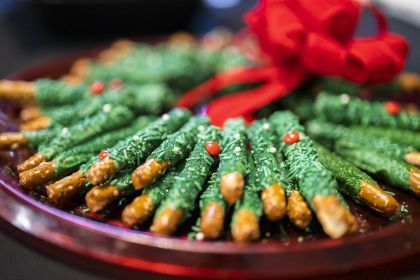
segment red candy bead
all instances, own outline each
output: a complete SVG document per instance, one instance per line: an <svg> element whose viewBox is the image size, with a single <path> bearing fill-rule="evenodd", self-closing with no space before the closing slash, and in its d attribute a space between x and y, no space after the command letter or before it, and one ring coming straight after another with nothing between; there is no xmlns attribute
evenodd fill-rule
<svg viewBox="0 0 420 280"><path fill-rule="evenodd" d="M109 154L110 152L106 150L105 151L101 151L99 154L99 158L100 160L104 160Z"/></svg>
<svg viewBox="0 0 420 280"><path fill-rule="evenodd" d="M282 139L284 143L289 144L287 145L293 144L299 141L300 136L298 132L294 131L290 131L286 133L286 134Z"/></svg>
<svg viewBox="0 0 420 280"><path fill-rule="evenodd" d="M115 78L117 79L112 79L109 83L109 87L114 90L119 90L123 85L123 81L121 79Z"/></svg>
<svg viewBox="0 0 420 280"><path fill-rule="evenodd" d="M398 103L394 101L389 101L385 103L385 108L387 112L391 115L398 115L400 111L400 107Z"/></svg>
<svg viewBox="0 0 420 280"><path fill-rule="evenodd" d="M96 95L99 94L100 94L104 91L105 87L105 84L101 81L96 81L92 83L90 87L91 92Z"/></svg>
<svg viewBox="0 0 420 280"><path fill-rule="evenodd" d="M212 156L218 156L220 154L221 150L221 149L218 143L213 141L209 142L208 141L205 145L205 147L208 153Z"/></svg>

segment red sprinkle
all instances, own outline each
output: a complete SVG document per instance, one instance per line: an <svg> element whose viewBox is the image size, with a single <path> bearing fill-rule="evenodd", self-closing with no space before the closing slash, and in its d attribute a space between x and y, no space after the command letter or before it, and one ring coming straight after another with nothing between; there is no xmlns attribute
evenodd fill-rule
<svg viewBox="0 0 420 280"><path fill-rule="evenodd" d="M293 144L299 141L300 136L298 132L294 131L290 131L288 132L287 132L285 136L284 136L282 140L288 145Z"/></svg>
<svg viewBox="0 0 420 280"><path fill-rule="evenodd" d="M110 152L107 150L103 151L102 150L99 154L99 158L100 160L104 160L109 154Z"/></svg>
<svg viewBox="0 0 420 280"><path fill-rule="evenodd" d="M101 81L96 81L92 83L90 87L91 92L96 95L100 94L104 91L105 87L105 84Z"/></svg>
<svg viewBox="0 0 420 280"><path fill-rule="evenodd" d="M213 141L212 141L205 143L205 147L208 153L212 156L218 156L220 154L221 150L221 149L218 143Z"/></svg>
<svg viewBox="0 0 420 280"><path fill-rule="evenodd" d="M389 101L385 103L385 110L391 115L398 115L400 111L400 107L398 103L394 101Z"/></svg>
<svg viewBox="0 0 420 280"><path fill-rule="evenodd" d="M121 79L115 78L116 79L112 79L109 83L109 87L114 90L118 90L122 88L123 84L123 81Z"/></svg>

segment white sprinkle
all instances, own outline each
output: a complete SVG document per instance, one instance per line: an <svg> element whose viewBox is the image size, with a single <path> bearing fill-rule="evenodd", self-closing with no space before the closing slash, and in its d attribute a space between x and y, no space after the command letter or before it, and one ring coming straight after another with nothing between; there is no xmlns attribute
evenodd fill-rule
<svg viewBox="0 0 420 280"><path fill-rule="evenodd" d="M348 104L350 100L350 96L347 94L344 93L340 95L340 100L342 104Z"/></svg>
<svg viewBox="0 0 420 280"><path fill-rule="evenodd" d="M60 131L64 134L67 134L69 130L67 127L65 127Z"/></svg>
<svg viewBox="0 0 420 280"><path fill-rule="evenodd" d="M234 150L235 153L237 153L241 152L241 148L239 147L235 147Z"/></svg>
<svg viewBox="0 0 420 280"><path fill-rule="evenodd" d="M198 232L196 235L196 240L202 241L202 239L203 241L205 237L203 233L202 232Z"/></svg>
<svg viewBox="0 0 420 280"><path fill-rule="evenodd" d="M173 152L178 153L180 152L180 148L176 146L173 148Z"/></svg>
<svg viewBox="0 0 420 280"><path fill-rule="evenodd" d="M204 125L200 125L198 128L199 131L201 132L205 130L205 126Z"/></svg>
<svg viewBox="0 0 420 280"><path fill-rule="evenodd" d="M270 150L271 153L276 153L277 151L278 150L274 147L271 147Z"/></svg>
<svg viewBox="0 0 420 280"><path fill-rule="evenodd" d="M140 140L140 137L138 135L134 135L136 136L133 136L133 140L138 141Z"/></svg>
<svg viewBox="0 0 420 280"><path fill-rule="evenodd" d="M104 104L103 109L102 107L103 112L107 113L108 112L111 110L111 105L109 104Z"/></svg>
<svg viewBox="0 0 420 280"><path fill-rule="evenodd" d="M164 114L163 116L162 114L162 119L165 121L169 120L170 116L168 114Z"/></svg>
<svg viewBox="0 0 420 280"><path fill-rule="evenodd" d="M268 123L264 123L263 125L263 129L266 130L270 129L270 125Z"/></svg>
<svg viewBox="0 0 420 280"><path fill-rule="evenodd" d="M240 134L239 133L235 133L234 137L236 138L234 139L239 139L240 138Z"/></svg>

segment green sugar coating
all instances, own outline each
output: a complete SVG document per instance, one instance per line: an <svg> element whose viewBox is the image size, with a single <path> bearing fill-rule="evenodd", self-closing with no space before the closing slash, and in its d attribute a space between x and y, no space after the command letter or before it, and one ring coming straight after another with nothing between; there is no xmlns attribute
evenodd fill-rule
<svg viewBox="0 0 420 280"><path fill-rule="evenodd" d="M259 220L263 214L263 205L258 191L257 183L255 171L251 171L247 178L247 180L243 196L239 199L235 205L233 214L232 219L232 224L236 223L236 216L239 211L251 211Z"/></svg>
<svg viewBox="0 0 420 280"><path fill-rule="evenodd" d="M169 162L173 165L180 161L188 155L194 147L199 129L204 130L210 123L207 117L199 116L195 116L190 119L181 129L170 135L169 135L167 139L161 143L159 147L152 152L148 158L149 159L155 159L160 162Z"/></svg>
<svg viewBox="0 0 420 280"><path fill-rule="evenodd" d="M377 127L373 127L353 126L352 129L360 133L366 134L379 137L387 138L393 142L408 146L411 146L420 151L420 132L415 132L415 131L399 129L395 128Z"/></svg>
<svg viewBox="0 0 420 280"><path fill-rule="evenodd" d="M282 187L283 187L285 191L287 196L289 196L293 190L297 190L298 189L297 184L293 178L292 179L285 161L285 158L280 150L280 143L278 140L274 142L277 150L276 157L278 168L278 181L282 183Z"/></svg>
<svg viewBox="0 0 420 280"><path fill-rule="evenodd" d="M235 119L230 119L225 123L223 132L222 151L220 155L220 165L219 169L221 176L222 176L228 173L238 173L246 176L247 170L247 154L246 150L247 140L247 129L244 120L241 118L237 118Z"/></svg>
<svg viewBox="0 0 420 280"><path fill-rule="evenodd" d="M348 127L324 122L320 120L313 120L307 123L307 130L309 135L320 142L331 148L333 147L334 143L340 139L348 140L370 148L391 157L403 159L407 153L411 152L415 149L411 147L394 142L387 138L379 137L368 134L363 131L359 131Z"/></svg>
<svg viewBox="0 0 420 280"><path fill-rule="evenodd" d="M70 174L75 171L77 171L79 167L90 159L94 154L95 153L73 153L69 154L65 152L64 153L57 156L54 160L56 162L54 171L55 173L56 178L61 178Z"/></svg>
<svg viewBox="0 0 420 280"><path fill-rule="evenodd" d="M185 47L179 46L175 47L167 44L162 44L151 46L143 44L137 44L130 52L127 56L114 63L111 69L98 63L91 65L88 81L93 81L99 79L104 81L108 81L114 78L119 78L126 82L134 83L163 82L179 93L189 89L211 77L214 74L225 68L247 63L246 58L239 52L229 48L216 52L210 52L205 50L198 45L193 45L189 47Z"/></svg>
<svg viewBox="0 0 420 280"><path fill-rule="evenodd" d="M111 180L106 184L116 187L120 192L122 197L129 195L130 195L136 192L133 185L132 184L132 180L131 176L132 170L125 170L120 172Z"/></svg>
<svg viewBox="0 0 420 280"><path fill-rule="evenodd" d="M36 149L40 145L52 139L61 131L62 127L58 125L55 125L48 128L40 130L30 131L21 131L21 133L27 140L29 144L29 148L32 149Z"/></svg>
<svg viewBox="0 0 420 280"><path fill-rule="evenodd" d="M160 118L151 123L145 128L134 135L120 142L109 149L109 157L115 162L115 170L118 171L124 169L133 168L141 164L143 159L151 153L169 134L174 132L188 120L191 114L188 110L180 109L172 109L169 113L165 114ZM80 171L84 173L89 169L94 162L89 162L81 167Z"/></svg>
<svg viewBox="0 0 420 280"><path fill-rule="evenodd" d="M249 130L249 137L252 149L251 152L255 166L256 185L260 191L277 183L281 183L282 186L287 183L283 180L280 181L280 171L279 169L276 155L277 149L274 142L275 136L272 131L268 122L265 118L261 120L255 121Z"/></svg>
<svg viewBox="0 0 420 280"><path fill-rule="evenodd" d="M215 171L211 176L207 183L207 187L200 197L200 201L199 203L201 212L203 212L208 204L214 202L218 203L220 205L225 209L227 208L227 205L220 191L220 184L221 176L219 171Z"/></svg>
<svg viewBox="0 0 420 280"><path fill-rule="evenodd" d="M401 161L387 156L362 145L349 141L339 140L336 144L336 152L343 157L354 164L358 167L379 178L383 178L389 183L395 186L406 190L410 190L409 178L410 176L410 171L413 167Z"/></svg>
<svg viewBox="0 0 420 280"><path fill-rule="evenodd" d="M174 183L176 176L181 172L185 165L183 163L178 166L172 168L161 177L156 180L155 182L148 186L143 190L143 194L148 194L154 206L158 208L161 203L167 196L169 191L172 187Z"/></svg>
<svg viewBox="0 0 420 280"><path fill-rule="evenodd" d="M344 194L350 197L357 202L361 203L360 202L358 194L361 188L361 184L363 181L370 182L376 185L378 184L368 175L356 167L355 165L339 156L333 153L332 153L322 146L318 144L314 145L323 164L327 169L331 171L338 181L340 182L339 187L339 191Z"/></svg>
<svg viewBox="0 0 420 280"><path fill-rule="evenodd" d="M197 143L190 155L186 161L185 167L178 175L175 179L173 186L170 190L167 197L162 203L157 212L158 213L168 207L182 211L182 219L184 220L189 217L190 213L195 207L195 202L203 188L206 180L211 173L211 169L216 160L207 152L205 144L210 141L220 142L220 131L217 127L211 126L199 134Z"/></svg>
<svg viewBox="0 0 420 280"><path fill-rule="evenodd" d="M85 142L69 149L59 155L70 155L80 153L95 153L99 152L104 149L109 148L115 145L120 141L135 134L140 130L144 128L151 122L156 118L149 116L142 116L133 121L130 126L116 130L105 133L98 136L92 140Z"/></svg>
<svg viewBox="0 0 420 280"><path fill-rule="evenodd" d="M314 147L311 139L305 135L304 128L300 125L297 117L292 113L288 111L274 113L270 118L270 122L273 128L279 137L283 138L286 133L290 131L295 131L299 133L300 139L297 143L288 145L282 141L280 144L280 150L286 157L286 163L289 169L291 177L298 182L299 189L309 205L313 208L312 198L317 195L324 196L333 195L339 197L344 205L346 204L337 190L337 184L331 173L322 164Z"/></svg>
<svg viewBox="0 0 420 280"><path fill-rule="evenodd" d="M316 100L315 105L316 114L321 118L328 121L336 123L352 125L373 126L391 127L416 131L420 131L420 114L412 114L402 111L397 115L392 115L387 112L385 108L385 103L381 102L372 102L364 101L358 98L345 95L341 95L335 96L324 92L319 95Z"/></svg>
<svg viewBox="0 0 420 280"><path fill-rule="evenodd" d="M77 170L80 166L86 162L95 154L104 149L114 146L117 142L126 138L136 133L138 130L143 128L152 121L153 117L140 117L134 121L132 125L126 128L121 129L103 134L92 140L69 149L61 153L54 159L56 162L55 172L57 177L62 177L71 173L72 172Z"/></svg>
<svg viewBox="0 0 420 280"><path fill-rule="evenodd" d="M133 111L136 115L143 115L151 114L155 115L159 114L165 109L169 107L174 101L173 95L165 85L151 83L137 86L127 85L117 91L113 90L104 92L103 94L94 96L81 100L75 104L58 107L48 108L43 112L52 119L54 123L57 123L63 125L68 125L93 115L107 106L112 105L121 105L126 107Z"/></svg>
<svg viewBox="0 0 420 280"><path fill-rule="evenodd" d="M38 104L43 108L47 108L53 106L59 106L69 104L73 104L85 98L89 95L89 90L84 86L79 86L69 85L61 81L58 81L46 79L40 79L34 82L35 88L35 97Z"/></svg>
<svg viewBox="0 0 420 280"><path fill-rule="evenodd" d="M39 147L39 153L48 159L52 159L59 153L66 150L71 147L80 143L82 143L97 135L126 125L132 121L134 117L133 113L125 107L119 106L110 106L108 111L101 111L92 117L85 119L74 125L62 130L52 141Z"/></svg>

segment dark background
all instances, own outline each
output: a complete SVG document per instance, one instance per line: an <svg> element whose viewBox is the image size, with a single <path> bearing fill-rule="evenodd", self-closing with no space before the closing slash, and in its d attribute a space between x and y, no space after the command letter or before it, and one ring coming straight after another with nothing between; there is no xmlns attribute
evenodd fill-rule
<svg viewBox="0 0 420 280"><path fill-rule="evenodd" d="M237 31L243 26L241 15L255 4L255 0L203 0L202 2L193 0L144 0L140 1L128 0L113 1L85 0L46 0L32 1L0 0L0 79L24 67L44 60L50 57L63 55L76 49L81 49L106 44L120 37L139 39L149 36L163 35L179 30L185 30L197 34L202 34L217 26L225 26ZM70 280L79 279L110 279L103 275L80 270L62 263L20 243L16 238L0 231L0 280L39 279ZM406 36L413 49L406 69L413 70L420 70L420 30L396 19L390 19L391 30ZM364 35L371 34L375 31L374 23L370 15L364 15L359 33ZM400 279L420 279L419 275Z"/></svg>

